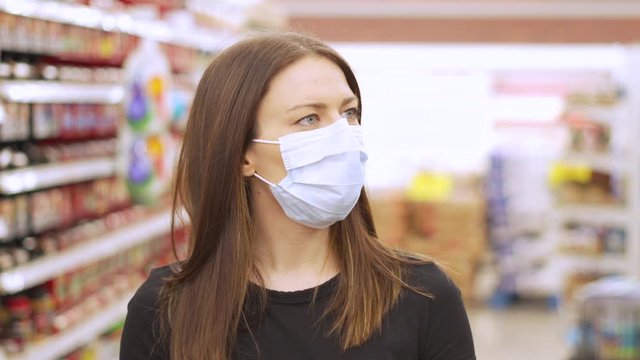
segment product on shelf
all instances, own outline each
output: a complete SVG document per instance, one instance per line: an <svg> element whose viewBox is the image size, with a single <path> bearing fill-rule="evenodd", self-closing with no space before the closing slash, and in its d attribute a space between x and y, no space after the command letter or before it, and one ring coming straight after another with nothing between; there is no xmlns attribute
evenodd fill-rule
<svg viewBox="0 0 640 360"><path fill-rule="evenodd" d="M9 50L45 54L54 54L62 58L89 61L115 63L121 62L127 52L131 49L135 42L135 37L117 32L108 32L104 31L26 17L0 12L0 47Z"/></svg>
<svg viewBox="0 0 640 360"><path fill-rule="evenodd" d="M111 67L89 67L67 66L55 66L44 63L40 64L41 70L41 77L48 80L56 80L72 82L79 82L88 83L92 82L99 83L121 83L123 74L121 68Z"/></svg>
<svg viewBox="0 0 640 360"><path fill-rule="evenodd" d="M135 47L139 40L138 37L116 31L103 31L64 24L10 14L0 11L0 48L19 54L30 54L47 55L54 58L59 62L67 63L94 64L110 66L120 66L126 57ZM163 48L166 52L173 71L180 73L188 72L198 66L198 58L201 52L193 47L164 43ZM30 75L24 77L36 76L36 70L30 71ZM56 78L45 75L41 78L50 79ZM61 79L66 77L62 75Z"/></svg>
<svg viewBox="0 0 640 360"><path fill-rule="evenodd" d="M0 142L16 141L29 139L29 108L28 104L15 103L2 100L0 100Z"/></svg>
<svg viewBox="0 0 640 360"><path fill-rule="evenodd" d="M625 195L622 175L614 170L605 171L582 165L576 165L559 162L552 166L550 173L549 178L557 203L561 205L572 204L591 204L614 205L625 205Z"/></svg>
<svg viewBox="0 0 640 360"><path fill-rule="evenodd" d="M620 103L624 96L624 90L615 85L615 82L610 78L595 87L595 91L582 91L576 90L569 92L566 96L567 104L571 106L594 106L606 108L611 108Z"/></svg>
<svg viewBox="0 0 640 360"><path fill-rule="evenodd" d="M30 216L32 220L31 226L34 233L42 232L56 227L60 227L71 224L74 218L73 211L70 186L63 188L58 188L37 192L31 195L32 206Z"/></svg>
<svg viewBox="0 0 640 360"><path fill-rule="evenodd" d="M12 197L0 198L0 242L4 242L27 235L29 231L28 216L28 196L23 195Z"/></svg>
<svg viewBox="0 0 640 360"><path fill-rule="evenodd" d="M180 136L184 133L190 110L191 100L193 98L197 84L189 77L183 74L179 74L174 76L174 86L170 93L170 101L173 105L173 109L171 115L170 128L175 135Z"/></svg>
<svg viewBox="0 0 640 360"><path fill-rule="evenodd" d="M17 350L23 347L26 342L34 339L34 325L32 319L33 310L30 297L23 295L15 295L3 300L2 312L4 313L2 317L4 319L2 333L2 338L11 339L13 343L7 342L3 344L9 351L13 350Z"/></svg>
<svg viewBox="0 0 640 360"><path fill-rule="evenodd" d="M60 276L44 284L17 294L0 298L0 342L7 351L19 352L32 341L44 340L53 334L61 334L107 306L113 303L137 288L150 269L171 262L173 254L171 250L169 239L165 236L145 243L116 256L103 260ZM180 230L174 234L180 247L186 246L186 231ZM112 324L105 324L105 332ZM111 340L118 337L112 335Z"/></svg>
<svg viewBox="0 0 640 360"><path fill-rule="evenodd" d="M115 157L117 153L117 139L107 139L103 140L97 140L77 142L67 144L43 143L29 147L30 158L37 158L39 163L52 163L64 161L77 160L105 157Z"/></svg>
<svg viewBox="0 0 640 360"><path fill-rule="evenodd" d="M188 72L195 68L197 64L195 63L197 56L197 50L171 44L163 44L162 46L163 50L167 55L170 64L173 71L179 73L183 73Z"/></svg>
<svg viewBox="0 0 640 360"><path fill-rule="evenodd" d="M60 60L43 57L31 56L29 60L13 60L12 58L22 59L21 55L13 55L5 52L1 62L5 68L4 72L0 72L0 79L4 78L14 80L35 80L54 81L66 83L87 83L110 84L118 84L122 82L123 78L122 68L114 67L91 66L90 62L82 66L76 66L59 64Z"/></svg>
<svg viewBox="0 0 640 360"><path fill-rule="evenodd" d="M103 138L116 136L121 115L120 108L116 105L80 104L34 104L33 109L33 134L35 139L51 139L74 140L96 138Z"/></svg>
<svg viewBox="0 0 640 360"><path fill-rule="evenodd" d="M0 55L0 79L10 79L21 80L30 79L38 75L33 64L30 56L23 54L12 54L15 56L11 56L4 48L3 51Z"/></svg>
<svg viewBox="0 0 640 360"><path fill-rule="evenodd" d="M565 95L565 110L560 119L567 127L568 134L566 148L570 156L566 156L551 167L550 181L559 204L605 204L625 205L624 181L626 170L612 165L614 159L623 157L626 143L624 125L620 118L619 107L623 100L621 91L617 87L612 79L605 80L582 91L572 91ZM578 159L571 159L571 155L584 155ZM596 160L595 155L600 156Z"/></svg>
<svg viewBox="0 0 640 360"><path fill-rule="evenodd" d="M171 105L170 91L172 84L170 67L165 55L157 43L150 40L145 39L127 60L126 65L127 91L126 100L124 104L127 121L127 125L121 133L125 150L123 155L126 166L126 175L132 199L137 203L148 204L155 202L157 198L168 191L171 178L173 162L176 152L175 140L171 135L169 125L174 112Z"/></svg>
<svg viewBox="0 0 640 360"><path fill-rule="evenodd" d="M31 233L40 233L46 230L68 226L79 221L104 215L110 211L116 210L128 205L129 198L125 183L121 178L109 178L42 191L31 194L31 200L32 204L30 217L32 220Z"/></svg>
<svg viewBox="0 0 640 360"><path fill-rule="evenodd" d="M127 226L133 225L137 222L142 221L155 210L137 206L114 211L93 220L84 220L67 229L50 231L44 233L7 242L0 247L0 271L8 271L40 257L62 252L84 243L91 242L103 236ZM181 256L185 254L186 249L178 249ZM167 262L171 260L167 258Z"/></svg>
<svg viewBox="0 0 640 360"><path fill-rule="evenodd" d="M7 79L11 77L11 65L7 62L3 61L1 57L0 58L0 80L5 79Z"/></svg>
<svg viewBox="0 0 640 360"><path fill-rule="evenodd" d="M569 149L574 152L581 153L602 153L610 151L611 141L611 130L608 125L593 123L588 123L581 126L571 126L570 131L570 137L571 139Z"/></svg>
<svg viewBox="0 0 640 360"><path fill-rule="evenodd" d="M31 164L32 162L28 155L24 152L20 150L15 146L8 146L0 148L0 170L9 170L21 168L25 167Z"/></svg>
<svg viewBox="0 0 640 360"><path fill-rule="evenodd" d="M603 93L597 93L593 94L582 94L585 96L601 96L607 98L607 102L580 101L571 94L567 95L567 105L561 118L562 122L568 126L570 133L569 150L576 152L581 152L592 153L613 151L612 143L615 139L615 135L613 127L619 126L619 114L614 106L619 105L621 100L615 94Z"/></svg>
<svg viewBox="0 0 640 360"><path fill-rule="evenodd" d="M600 255L604 254L617 255L625 254L627 235L624 227L606 226L598 226L591 224L569 222L564 225L565 232L561 249L568 253L588 255Z"/></svg>
<svg viewBox="0 0 640 360"><path fill-rule="evenodd" d="M60 360L104 360L117 359L119 355L120 341L123 325L119 324L87 345L74 351L71 353L61 358Z"/></svg>
<svg viewBox="0 0 640 360"><path fill-rule="evenodd" d="M121 68L114 66L105 66L88 61L76 63L70 59L63 59L53 56L45 56L31 53L19 52L3 49L0 58L0 79L11 80L36 80L55 81L71 83L100 83L117 84L122 82L123 73Z"/></svg>
<svg viewBox="0 0 640 360"><path fill-rule="evenodd" d="M121 112L119 105L84 104L33 104L33 135L35 139L85 140L83 139L115 137L117 134ZM0 142L23 141L28 140L30 136L29 119L29 104L0 101Z"/></svg>
<svg viewBox="0 0 640 360"><path fill-rule="evenodd" d="M0 243L22 238L30 234L38 234L53 229L60 229L85 220L105 215L110 212L129 206L130 200L126 184L122 178L109 178L98 180L10 197L0 197Z"/></svg>

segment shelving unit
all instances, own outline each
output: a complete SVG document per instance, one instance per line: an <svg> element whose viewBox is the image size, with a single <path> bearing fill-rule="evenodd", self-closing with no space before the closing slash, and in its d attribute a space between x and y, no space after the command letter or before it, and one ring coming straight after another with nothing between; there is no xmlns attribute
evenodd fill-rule
<svg viewBox="0 0 640 360"><path fill-rule="evenodd" d="M0 360L54 360L90 342L125 317L127 309L127 305L134 293L131 292L107 307L99 311L95 314L69 330L59 334L52 336L41 342L29 345L23 353L15 356L8 356L0 351Z"/></svg>
<svg viewBox="0 0 640 360"><path fill-rule="evenodd" d="M16 0L0 0L0 11L22 16L105 31L119 32L192 48L207 52L216 52L236 40L234 35L230 32L214 31L199 28L191 29L182 29L174 27L162 21L145 19L135 19L126 13L108 12L82 5L63 3L55 1Z"/></svg>
<svg viewBox="0 0 640 360"><path fill-rule="evenodd" d="M90 181L125 173L121 156L112 156L117 141L117 151L126 151L126 145L119 141L115 124L122 125L125 112L120 109L130 89L125 86L128 58L141 44L157 42L168 64L168 78L197 78L207 57L236 41L237 29L220 27L216 30L202 28L187 21L177 24L155 19L141 19L120 10L111 11L74 3L48 0L0 0L0 13L7 21L0 24L0 49L4 70L11 69L11 74L3 72L0 82L0 97L12 121L2 125L8 129L15 124L25 130L14 136L9 132L2 145L10 155L24 156L29 163L11 162L9 166L28 166L0 171L0 215L7 224L23 224L26 230L8 239L0 250L8 264L0 274L0 295L4 307L17 298L35 299L39 290L56 300L50 311L54 314L83 304L82 296L93 293L89 286L109 281L110 270L115 266L120 274L130 270L130 261L139 275L151 266L171 262L167 238L171 231L171 209L165 208L141 220L137 210L123 209L112 218L94 218L71 229L61 228L44 231L33 219L39 219L37 209L53 214L63 201L76 222L85 218L84 208L98 207L120 196L126 184L121 181L112 193L110 179L94 183ZM28 342L24 353L7 356L0 345L0 360L38 360L59 359L77 350L111 329L125 317L127 303L134 293L129 293L67 330L33 343ZM8 342L21 342L32 337L2 332ZM95 236L100 231L121 220L126 224L137 219L123 227ZM26 233L36 244L34 249L25 246ZM183 231L178 231L178 247L185 240ZM71 283L77 293L64 295ZM23 64L29 71L19 72L16 64ZM181 89L189 97L191 83ZM48 333L32 324L34 333ZM5 330L17 323L12 320L1 329ZM47 66L56 71L46 75ZM125 268L119 268L121 260L126 262ZM181 84L176 80L173 84L177 89ZM34 322L32 317L21 320Z"/></svg>
<svg viewBox="0 0 640 360"><path fill-rule="evenodd" d="M569 206L564 206L555 210L552 215L557 219L561 221L578 221L595 223L603 225L628 225L632 218L627 207L583 205L581 206L571 205Z"/></svg>
<svg viewBox="0 0 640 360"><path fill-rule="evenodd" d="M0 97L13 102L24 103L77 103L106 104L117 104L122 101L124 94L124 89L123 85L109 84L83 83L77 83L50 81L29 81L11 80L9 81L0 81Z"/></svg>
<svg viewBox="0 0 640 360"><path fill-rule="evenodd" d="M627 61L621 68L610 69L614 78L622 89L623 96L617 104L600 106L592 105L568 105L567 113L579 114L591 123L610 127L611 142L607 152L568 152L560 155L559 160L565 163L585 166L595 170L610 172L621 179L622 200L620 205L606 204L561 204L554 209L550 217L549 233L561 248L564 239L563 228L565 224L585 224L598 227L619 229L624 232L624 247L622 253L610 253L605 250L601 253L585 255L561 252L555 256L566 260L575 271L596 274L640 275L640 225L637 220L640 210L640 160L637 143L632 140L640 136L640 128L638 121L640 114L637 97L639 93L638 74L637 66L640 62L638 48L631 46L625 49Z"/></svg>
<svg viewBox="0 0 640 360"><path fill-rule="evenodd" d="M504 132L502 139L508 145L493 164L491 170L494 198L489 197L492 219L491 228L501 279L494 298L496 307L504 307L516 293L521 298L548 298L555 308L564 301L572 301L568 296L590 279L609 274L640 276L640 170L640 150L637 141L640 131L640 54L638 46L623 45L603 50L602 58L589 66L574 60L575 64L541 69L533 65L521 70L504 70L499 81L521 91L498 90L498 95L526 102L526 97L549 99L549 112L530 120L526 112L512 115L506 110L507 118L496 121L496 128ZM567 170L567 178L560 181L570 186L561 189L555 202L551 197L549 178ZM570 171L578 173L584 169L590 169L588 179L582 180ZM547 83L561 86L535 87ZM529 79L535 79L529 89Z"/></svg>
<svg viewBox="0 0 640 360"><path fill-rule="evenodd" d="M114 159L108 157L106 158L100 158L32 166L19 169L0 172L0 194L5 195L10 195L80 182L112 176L116 174L116 163Z"/></svg>
<svg viewBox="0 0 640 360"><path fill-rule="evenodd" d="M572 152L568 152L563 154L562 158L564 162L578 165L582 165L597 169L609 169L614 168L619 169L627 165L627 160L610 154L605 154L593 152L582 153Z"/></svg>
<svg viewBox="0 0 640 360"><path fill-rule="evenodd" d="M629 255L629 274L640 279L640 221L638 221L640 214L640 147L638 143L632 143L629 153L629 167L627 170L630 176L627 184L628 188L628 197L633 200L629 205L629 212L633 220L629 228L630 232L627 250ZM627 70L625 75L628 80L627 97L628 101L627 106L629 117L629 135L636 138L640 137L640 45L634 45L629 48Z"/></svg>
<svg viewBox="0 0 640 360"><path fill-rule="evenodd" d="M574 254L567 257L573 265L578 269L583 266L604 272L621 273L626 273L628 270L627 262L624 255L576 255Z"/></svg>
<svg viewBox="0 0 640 360"><path fill-rule="evenodd" d="M125 251L140 244L166 234L170 232L171 216L170 210L166 210L142 221L113 232L104 235L73 248L32 262L14 269L8 272L0 273L0 294L12 294L44 282L64 273Z"/></svg>
<svg viewBox="0 0 640 360"><path fill-rule="evenodd" d="M624 116L624 107L617 105L612 106L608 108L604 108L595 106L579 105L572 105L568 110L570 114L590 115L589 121L602 124L611 124L611 123L619 120L621 116Z"/></svg>

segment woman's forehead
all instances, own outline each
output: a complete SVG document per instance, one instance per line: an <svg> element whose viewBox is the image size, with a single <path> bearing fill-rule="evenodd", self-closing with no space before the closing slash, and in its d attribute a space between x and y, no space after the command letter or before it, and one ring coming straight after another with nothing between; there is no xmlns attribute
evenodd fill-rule
<svg viewBox="0 0 640 360"><path fill-rule="evenodd" d="M302 59L290 65L273 78L264 99L265 105L275 105L283 111L287 111L292 107L305 103L321 103L338 98L341 100L346 97L354 96L340 67L329 59L317 56L310 56Z"/></svg>

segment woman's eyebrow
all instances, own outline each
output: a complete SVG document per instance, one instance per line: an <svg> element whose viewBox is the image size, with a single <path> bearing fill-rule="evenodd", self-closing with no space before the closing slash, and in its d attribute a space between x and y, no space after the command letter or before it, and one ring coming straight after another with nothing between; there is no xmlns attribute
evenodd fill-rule
<svg viewBox="0 0 640 360"><path fill-rule="evenodd" d="M341 106L345 106L347 104L355 101L358 102L358 98L355 96L352 96L345 98L342 102Z"/></svg>
<svg viewBox="0 0 640 360"><path fill-rule="evenodd" d="M304 103L306 104L302 104L296 105L291 108L287 110L287 113L302 108L307 108L307 107L319 109L326 109L328 104L324 103ZM351 97L344 98L341 104L341 106L343 106L354 101L358 101L358 98L354 96L349 96Z"/></svg>

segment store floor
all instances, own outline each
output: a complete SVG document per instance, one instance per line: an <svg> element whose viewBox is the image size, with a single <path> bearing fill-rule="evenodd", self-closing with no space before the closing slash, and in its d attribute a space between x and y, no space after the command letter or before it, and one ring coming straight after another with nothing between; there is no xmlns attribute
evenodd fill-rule
<svg viewBox="0 0 640 360"><path fill-rule="evenodd" d="M485 307L469 306L468 310L474 338L478 360L567 360L571 353L567 338L570 321L569 317L539 306L525 306L520 305L502 310L493 310Z"/></svg>

